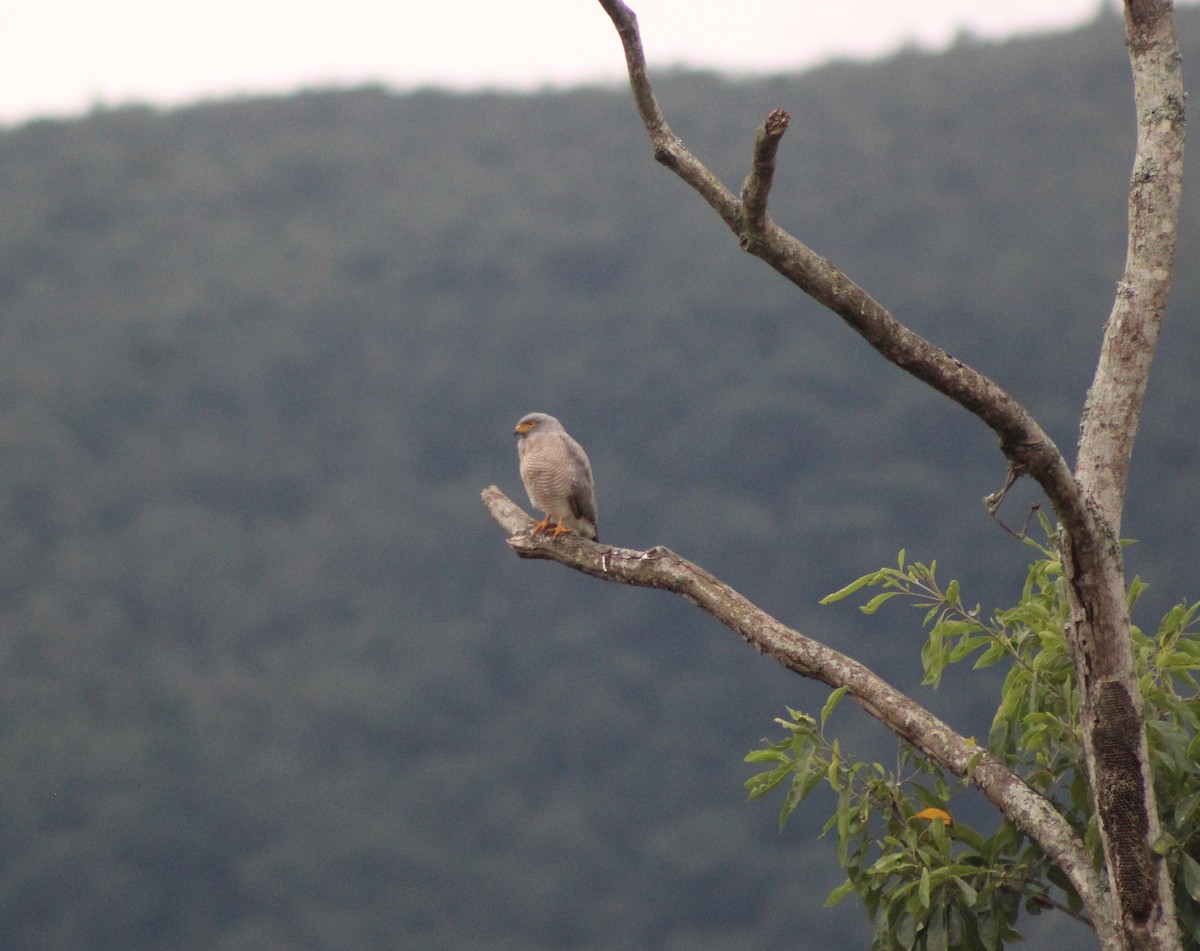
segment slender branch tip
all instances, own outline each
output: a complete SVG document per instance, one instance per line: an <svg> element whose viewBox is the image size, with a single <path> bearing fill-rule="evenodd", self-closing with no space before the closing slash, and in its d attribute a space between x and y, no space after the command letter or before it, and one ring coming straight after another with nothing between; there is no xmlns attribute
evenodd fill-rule
<svg viewBox="0 0 1200 951"><path fill-rule="evenodd" d="M782 136L786 131L790 123L790 117L786 111L781 108L777 108L769 114L764 122L764 131L766 135L777 138Z"/></svg>

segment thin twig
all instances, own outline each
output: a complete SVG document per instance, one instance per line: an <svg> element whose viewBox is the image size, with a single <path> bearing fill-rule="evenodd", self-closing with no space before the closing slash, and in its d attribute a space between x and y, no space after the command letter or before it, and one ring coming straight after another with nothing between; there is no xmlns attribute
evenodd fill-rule
<svg viewBox="0 0 1200 951"><path fill-rule="evenodd" d="M1005 890L1016 894L1023 898L1031 900L1047 908L1059 911L1071 918L1090 928L1094 927L1090 917L1080 911L1076 911L1064 903L1058 901L1043 893L1031 894L1015 886L1006 883L1001 885Z"/></svg>
<svg viewBox="0 0 1200 951"><path fill-rule="evenodd" d="M750 174L746 178L741 191L742 227L739 240L744 250L748 250L764 231L767 220L767 203L775 172L775 160L779 145L791 119L784 110L777 108L768 115L756 133Z"/></svg>

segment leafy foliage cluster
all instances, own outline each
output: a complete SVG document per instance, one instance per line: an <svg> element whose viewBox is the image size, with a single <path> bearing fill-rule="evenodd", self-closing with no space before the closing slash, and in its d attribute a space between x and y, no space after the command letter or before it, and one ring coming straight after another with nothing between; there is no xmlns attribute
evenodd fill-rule
<svg viewBox="0 0 1200 951"><path fill-rule="evenodd" d="M1022 907L1033 915L1051 907L1086 922L1078 896L1057 866L1006 819L989 837L958 819L953 798L969 785L969 778L953 782L912 748L902 747L896 770L843 757L839 742L826 737L826 723L845 691L834 691L818 718L790 709L784 738L748 755L747 761L772 767L746 781L753 799L781 786L786 790L780 824L824 781L837 793L837 807L824 830L835 830L847 881L830 895L830 905L855 892L875 925L872 948L881 951L996 951L1021 937L1014 926ZM937 687L949 666L973 659L976 670L1003 663L1007 669L987 745L1063 814L1101 862L1098 832L1088 793L1074 670L1065 636L1068 605L1051 525L1042 517L1045 545L1024 538L1041 556L1031 564L1020 600L1015 606L988 614L963 602L958 581L939 584L935 564L907 563L902 550L897 566L866 575L824 599L831 604L867 587L883 589L861 607L868 616L897 596L923 611L929 633L922 652L925 683ZM1200 603L1180 603L1166 614L1153 637L1134 629L1137 668L1145 701L1144 714L1164 833L1156 847L1169 864L1186 947L1200 949L1200 775ZM1128 591L1131 609L1146 585L1135 577Z"/></svg>

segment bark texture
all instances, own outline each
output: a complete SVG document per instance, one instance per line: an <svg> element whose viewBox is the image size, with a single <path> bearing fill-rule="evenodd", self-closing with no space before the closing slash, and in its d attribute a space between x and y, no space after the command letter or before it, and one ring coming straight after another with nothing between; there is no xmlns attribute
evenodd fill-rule
<svg viewBox="0 0 1200 951"><path fill-rule="evenodd" d="M1142 716L1142 700L1134 670L1124 574L1119 539L1127 478L1144 397L1173 272L1184 153L1184 94L1172 4L1163 0L1128 0L1125 6L1126 35L1133 79L1138 135L1129 196L1127 258L1105 332L1097 369L1086 400L1075 475L1088 518L1064 523L1064 565L1072 607L1073 653L1083 705L1084 740L1110 890L1121 933L1120 949L1173 949L1181 946L1166 865L1151 847L1161 832Z"/></svg>

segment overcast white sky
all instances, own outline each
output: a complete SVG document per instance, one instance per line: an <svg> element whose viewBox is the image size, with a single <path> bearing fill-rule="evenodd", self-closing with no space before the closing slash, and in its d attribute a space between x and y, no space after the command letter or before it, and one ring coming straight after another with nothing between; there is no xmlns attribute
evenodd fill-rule
<svg viewBox="0 0 1200 951"><path fill-rule="evenodd" d="M0 123L19 122L35 116L80 114L95 105L114 106L133 101L168 104L229 95L282 92L300 87L381 82L402 90L423 84L520 89L621 78L623 61L617 36L595 0L207 0L50 0L8 4L0 47ZM874 57L911 42L936 49L963 30L989 38L1068 27L1093 17L1101 0L744 0L628 0L639 16L650 65L681 64L749 72L797 69L839 56Z"/></svg>

